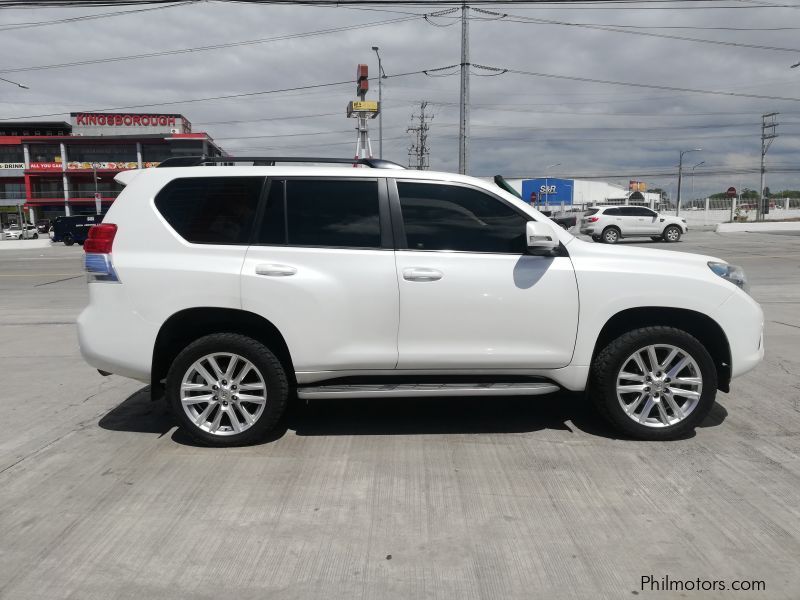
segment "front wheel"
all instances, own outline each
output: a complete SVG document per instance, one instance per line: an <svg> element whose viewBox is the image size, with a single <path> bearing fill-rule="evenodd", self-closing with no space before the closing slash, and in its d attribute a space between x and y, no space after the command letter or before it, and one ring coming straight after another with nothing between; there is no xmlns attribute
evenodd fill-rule
<svg viewBox="0 0 800 600"><path fill-rule="evenodd" d="M268 348L254 339L239 334L219 333L203 337L190 344L177 356L170 368L166 383L166 396L171 409L181 427L194 439L204 444L216 446L236 446L255 443L263 439L268 432L274 428L286 408L289 388L286 373L280 362Z"/></svg>
<svg viewBox="0 0 800 600"><path fill-rule="evenodd" d="M666 228L663 233L663 240L669 243L673 243L679 241L681 237L682 233L680 227L672 225Z"/></svg>
<svg viewBox="0 0 800 600"><path fill-rule="evenodd" d="M39 237L37 233L34 233L32 237L32 239L38 239L38 237Z"/></svg>
<svg viewBox="0 0 800 600"><path fill-rule="evenodd" d="M67 234L63 236L63 242L65 246L71 246L75 243L74 239L71 235Z"/></svg>
<svg viewBox="0 0 800 600"><path fill-rule="evenodd" d="M668 440L681 437L692 431L707 415L715 400L717 384L717 374L713 360L703 345L689 333L672 327L655 326L633 330L615 339L598 354L592 366L590 386L590 396L602 414L617 428L632 437L645 440Z"/></svg>

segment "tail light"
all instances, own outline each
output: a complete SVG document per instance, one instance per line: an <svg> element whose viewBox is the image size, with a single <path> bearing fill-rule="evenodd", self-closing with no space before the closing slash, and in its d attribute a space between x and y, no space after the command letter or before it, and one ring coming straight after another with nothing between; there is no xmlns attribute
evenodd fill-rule
<svg viewBox="0 0 800 600"><path fill-rule="evenodd" d="M117 224L100 224L91 227L88 233L88 237L84 244L84 251L87 253L101 253L106 254L111 253L114 239L117 231Z"/></svg>
<svg viewBox="0 0 800 600"><path fill-rule="evenodd" d="M98 224L89 229L88 236L84 243L85 259L85 268L87 272L87 278L89 282L114 282L119 283L119 279L113 266L111 255L114 240L117 230L117 224Z"/></svg>
<svg viewBox="0 0 800 600"><path fill-rule="evenodd" d="M587 218L588 222L595 222L599 221L599 217L594 217L595 216Z"/></svg>

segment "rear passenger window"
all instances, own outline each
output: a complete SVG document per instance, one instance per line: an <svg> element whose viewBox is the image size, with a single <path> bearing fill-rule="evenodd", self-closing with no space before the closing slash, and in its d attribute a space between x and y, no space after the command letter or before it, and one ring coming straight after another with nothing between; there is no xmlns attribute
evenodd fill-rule
<svg viewBox="0 0 800 600"><path fill-rule="evenodd" d="M378 185L376 180L298 180L290 179L285 181L286 189L286 217L289 246L320 246L358 248L381 248L381 238L379 212Z"/></svg>
<svg viewBox="0 0 800 600"><path fill-rule="evenodd" d="M168 223L179 235L189 242L207 244L245 244L249 242L256 210L264 179L263 177L199 177L176 179L165 186L155 198L155 206Z"/></svg>

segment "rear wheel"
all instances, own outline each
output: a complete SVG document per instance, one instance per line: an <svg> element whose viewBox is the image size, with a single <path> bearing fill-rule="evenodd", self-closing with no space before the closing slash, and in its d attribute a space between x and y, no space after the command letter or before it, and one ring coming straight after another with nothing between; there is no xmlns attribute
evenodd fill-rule
<svg viewBox="0 0 800 600"><path fill-rule="evenodd" d="M680 227L673 225L666 227L663 233L663 240L669 243L673 243L679 241L681 237L682 233Z"/></svg>
<svg viewBox="0 0 800 600"><path fill-rule="evenodd" d="M69 246L73 245L75 241L73 237L69 234L65 234L62 239L64 245Z"/></svg>
<svg viewBox="0 0 800 600"><path fill-rule="evenodd" d="M602 240L606 243L612 244L616 243L620 238L620 231L615 227L607 227L602 234Z"/></svg>
<svg viewBox="0 0 800 600"><path fill-rule="evenodd" d="M200 338L185 348L175 359L169 371L166 384L166 398L179 424L193 439L205 444L216 446L236 446L259 442L275 426L286 408L288 396L288 384L286 374L280 362L268 348L256 340L239 334L219 333Z"/></svg>
<svg viewBox="0 0 800 600"><path fill-rule="evenodd" d="M592 235L591 237L594 242L601 242L602 239L601 236L597 235Z"/></svg>
<svg viewBox="0 0 800 600"><path fill-rule="evenodd" d="M713 405L716 396L717 376L713 360L703 345L687 332L671 327L657 326L637 329L622 335L606 346L597 356L592 366L590 395L601 413L616 427L632 437L645 440L667 440L681 437L693 430L705 417Z"/></svg>
<svg viewBox="0 0 800 600"><path fill-rule="evenodd" d="M38 233L34 233L32 237L32 239L38 239Z"/></svg>

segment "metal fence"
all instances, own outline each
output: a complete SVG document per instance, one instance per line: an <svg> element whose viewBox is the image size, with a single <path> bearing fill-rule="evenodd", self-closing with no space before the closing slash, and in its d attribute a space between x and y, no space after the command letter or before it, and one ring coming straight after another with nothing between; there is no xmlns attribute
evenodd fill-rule
<svg viewBox="0 0 800 600"><path fill-rule="evenodd" d="M682 204L679 215L686 220L688 225L702 226L734 221L756 221L756 201L744 199L725 199L709 199L688 201ZM794 218L800 218L800 198L772 198L770 202L769 213L764 215L765 220L780 220ZM554 215L561 216L573 213L583 213L594 206L625 205L625 199L577 204L540 204L536 208L543 211L550 211ZM633 206L644 206L664 213L675 214L676 210L675 206L665 203L658 205L654 203L629 202Z"/></svg>

